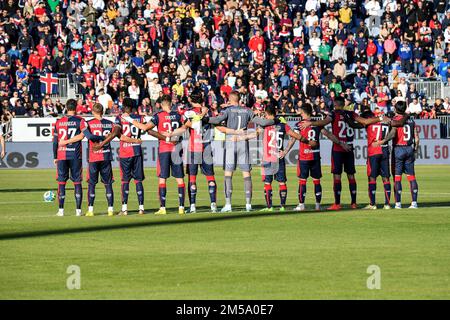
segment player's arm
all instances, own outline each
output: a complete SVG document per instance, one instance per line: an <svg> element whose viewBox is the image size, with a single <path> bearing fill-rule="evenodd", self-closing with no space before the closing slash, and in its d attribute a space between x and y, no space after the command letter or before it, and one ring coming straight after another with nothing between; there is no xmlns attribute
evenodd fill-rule
<svg viewBox="0 0 450 320"><path fill-rule="evenodd" d="M290 137L290 138L286 147L284 150L280 151L279 156L280 159L283 159L290 151L294 145L295 143L298 139L294 138L295 137Z"/></svg>
<svg viewBox="0 0 450 320"><path fill-rule="evenodd" d="M0 155L0 159L3 159L4 158L6 153L5 140L2 133L0 133L0 140L1 150L2 150Z"/></svg>
<svg viewBox="0 0 450 320"><path fill-rule="evenodd" d="M252 121L253 123L262 127L270 126L274 124L275 124L275 120L271 119L266 119L261 117L255 116L252 119Z"/></svg>
<svg viewBox="0 0 450 320"><path fill-rule="evenodd" d="M222 113L215 117L209 117L208 119L208 123L211 124L217 125L221 123L226 120L227 120L228 116L227 112L226 111Z"/></svg>
<svg viewBox="0 0 450 320"><path fill-rule="evenodd" d="M416 126L414 129L415 140L414 141L414 150L417 151L418 151L420 142L420 140L419 132Z"/></svg>
<svg viewBox="0 0 450 320"><path fill-rule="evenodd" d="M382 116L378 117L368 118L364 118L360 116L355 114L354 118L353 119L355 122L365 127L366 126L384 121L388 118L386 118ZM351 123L352 122L348 123L351 124Z"/></svg>
<svg viewBox="0 0 450 320"><path fill-rule="evenodd" d="M351 151L351 146L341 141L333 134L327 130L323 128L321 131L322 134L331 141L336 144L340 145L344 150L348 152Z"/></svg>
<svg viewBox="0 0 450 320"><path fill-rule="evenodd" d="M152 122L144 123L143 123L132 118L132 117L128 115L126 116L122 116L122 118L123 120L132 124L139 129L145 132L146 131L148 131L154 128L154 124Z"/></svg>
<svg viewBox="0 0 450 320"><path fill-rule="evenodd" d="M313 140L309 140L298 133L292 130L290 130L286 133L292 138L298 140L302 143L308 144L312 147L316 147L317 146L317 142ZM288 147L291 140L291 138L288 144L288 145ZM295 144L295 141L294 142Z"/></svg>
<svg viewBox="0 0 450 320"><path fill-rule="evenodd" d="M108 135L105 137L103 141L97 144L93 145L93 147L92 147L94 151L97 151L103 148L103 146L108 144L110 142L116 137L121 138L121 127L117 125L115 125L112 132Z"/></svg>
<svg viewBox="0 0 450 320"><path fill-rule="evenodd" d="M149 129L146 130L149 135L154 137L159 140L163 140L167 142L171 141L170 140L170 136L163 135L163 134L157 131L153 130L155 128L155 124L150 121L150 122L147 123L145 127ZM135 125L135 123L140 123L136 121L133 121L133 125Z"/></svg>
<svg viewBox="0 0 450 320"><path fill-rule="evenodd" d="M377 141L373 142L373 144L372 145L376 147L387 144L390 141L396 136L397 130L396 128L391 128L390 130L384 139Z"/></svg>
<svg viewBox="0 0 450 320"><path fill-rule="evenodd" d="M133 138L122 135L121 134L120 141L122 141L128 143L141 144L142 142L142 140L140 139Z"/></svg>
<svg viewBox="0 0 450 320"><path fill-rule="evenodd" d="M241 129L237 130L233 129L223 126L216 126L216 130L217 129L221 132L230 135L240 135L245 134L244 130Z"/></svg>
<svg viewBox="0 0 450 320"><path fill-rule="evenodd" d="M397 120L390 120L389 125L392 127L403 127L406 123L409 118L409 115L405 114L401 119Z"/></svg>
<svg viewBox="0 0 450 320"><path fill-rule="evenodd" d="M306 120L301 123L300 125L300 129L304 129L309 127L312 126L324 127L332 122L332 118L329 116L327 116L327 117L321 120L311 121Z"/></svg>
<svg viewBox="0 0 450 320"><path fill-rule="evenodd" d="M58 141L58 131L57 124L56 124L54 129L53 138L53 156L55 166L58 160L57 159ZM4 150L3 148L2 150Z"/></svg>

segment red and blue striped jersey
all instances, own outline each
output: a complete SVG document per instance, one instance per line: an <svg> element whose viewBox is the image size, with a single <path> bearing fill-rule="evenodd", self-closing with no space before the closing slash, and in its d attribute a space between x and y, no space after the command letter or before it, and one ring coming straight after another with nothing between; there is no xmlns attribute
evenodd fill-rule
<svg viewBox="0 0 450 320"><path fill-rule="evenodd" d="M122 120L121 116L117 116L115 120L115 125L120 127L121 131L121 135L132 138L137 139L141 138L142 131L131 123L126 121ZM141 144L136 143L132 143L121 141L120 140L119 157L122 158L129 158L137 156L142 155L142 151ZM144 117L136 114L130 114L130 117L136 120L141 123L145 122L144 121Z"/></svg>
<svg viewBox="0 0 450 320"><path fill-rule="evenodd" d="M263 143L263 162L278 162L279 158L279 152L284 150L284 140L286 137L286 135L291 129L288 124L279 123L274 125L268 126L264 128Z"/></svg>
<svg viewBox="0 0 450 320"><path fill-rule="evenodd" d="M111 133L115 124L111 120L103 119L99 120L94 118L94 119L87 121L89 131L95 136L105 137ZM112 161L113 157L110 143L106 144L101 150L95 151L92 148L94 142L91 140L89 140L89 144L88 161L91 162L108 161Z"/></svg>
<svg viewBox="0 0 450 320"><path fill-rule="evenodd" d="M393 141L393 146L410 146L414 144L415 142L415 123L414 121L410 116L403 127L399 127L395 129L397 129L397 133ZM392 119L395 120L400 120L404 117L401 115L397 115Z"/></svg>
<svg viewBox="0 0 450 320"><path fill-rule="evenodd" d="M296 130L294 130L309 141L317 141L318 145L315 147L310 146L308 143L299 142L299 154L298 159L302 161L319 160L320 158L320 143L319 145L320 137L321 127L313 126L302 129L300 129L300 125L301 125L303 121L301 121L296 124Z"/></svg>
<svg viewBox="0 0 450 320"><path fill-rule="evenodd" d="M53 140L53 147L54 159L63 160L67 160L82 159L82 142L80 141L64 146L58 146L59 140L68 140L83 132L87 127L86 121L82 118L73 114L72 116L65 116L57 120L54 127Z"/></svg>
<svg viewBox="0 0 450 320"><path fill-rule="evenodd" d="M383 154L383 149L388 148L388 144L383 145L381 146L377 146L377 147L373 145L374 142L383 140L387 135L388 134L390 129L389 125L379 122L378 123L372 124L366 127L367 136L368 142L368 156L371 156Z"/></svg>
<svg viewBox="0 0 450 320"><path fill-rule="evenodd" d="M150 121L156 126L158 132L165 132L169 133L172 132L183 125L183 116L179 113L175 111L172 111L169 113L165 111L160 111L153 116ZM171 152L175 149L175 145L173 143L167 142L163 140L159 140L159 152Z"/></svg>
<svg viewBox="0 0 450 320"><path fill-rule="evenodd" d="M342 142L353 146L354 136L354 128L350 127L349 122L354 120L356 117L356 113L351 111L341 110L334 110L329 114L332 119L331 126L332 124L332 133ZM333 151L342 152L347 152L341 147L343 146L333 143Z"/></svg>

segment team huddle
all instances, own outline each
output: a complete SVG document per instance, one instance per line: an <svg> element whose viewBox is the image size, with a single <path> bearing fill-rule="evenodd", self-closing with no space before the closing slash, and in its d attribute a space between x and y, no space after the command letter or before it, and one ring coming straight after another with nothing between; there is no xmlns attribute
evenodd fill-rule
<svg viewBox="0 0 450 320"><path fill-rule="evenodd" d="M139 214L145 214L144 201L144 165L141 135L147 133L158 139L157 173L160 208L155 214L166 215L167 179L171 176L177 181L179 206L178 213L185 214L185 171L188 176L189 213L196 213L197 179L199 169L206 178L211 212L217 213L217 187L214 170L212 141L217 130L225 136L223 143L224 159L224 184L225 204L220 212L232 212L233 174L238 167L242 171L247 212L252 211L252 187L250 143L251 139L261 139L263 147L261 168L266 206L262 211L274 211L272 181L279 183L280 211L285 211L288 192L285 157L298 140L299 150L297 167L299 204L293 210L304 211L307 191L307 179L311 177L314 187L315 209L320 212L322 199L320 141L322 135L333 142L331 162L333 178L334 203L327 210L341 210L342 175L344 171L348 178L352 209L357 209L357 186L353 142L355 130L362 129L367 130L368 148L367 173L368 178L369 204L363 209L376 210L376 181L380 175L385 189L384 209L391 209L391 191L390 174L394 175L394 187L395 209L401 209L402 175L406 174L410 187L412 200L410 208L417 208L418 187L414 172L415 154L419 145L419 136L413 119L406 114L406 104L400 101L395 105L395 117L377 116L368 109L360 115L344 110L344 101L339 96L334 100L334 111L318 120L312 120L313 107L305 103L301 108L301 120L292 129L283 117L277 116L274 106L267 106L263 116L256 116L251 110L239 105L239 93L232 91L229 95L229 105L217 116L213 116L205 105L201 93L193 93L189 99L189 105L181 110L173 110L171 96L162 96L161 109L148 120L134 112L132 101L125 99L121 115L117 116L114 122L103 118L103 107L99 103L93 106L93 119L87 121L76 115L76 100L67 100L67 115L57 120L54 128L53 151L57 169L59 216L63 216L67 182L70 178L74 184L77 217L82 215L82 139L88 139L88 211L85 216L94 216L94 204L99 177L105 187L109 217L114 215L114 201L111 141L117 137L120 141L119 153L121 182L121 209L118 215L127 215L130 180L135 182ZM250 122L255 124L256 130L251 132L247 130ZM388 145L392 139L392 156ZM331 124L331 132L324 127ZM181 136L187 137L183 144Z"/></svg>

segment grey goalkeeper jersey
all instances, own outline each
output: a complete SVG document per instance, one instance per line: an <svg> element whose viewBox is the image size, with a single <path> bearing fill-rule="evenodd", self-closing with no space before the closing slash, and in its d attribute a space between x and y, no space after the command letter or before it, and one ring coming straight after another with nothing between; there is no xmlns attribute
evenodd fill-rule
<svg viewBox="0 0 450 320"><path fill-rule="evenodd" d="M274 120L265 119L260 117L255 116L252 110L244 107L236 106L230 106L223 110L219 116L210 118L209 121L210 124L218 125L224 122L226 127L234 130L247 129L249 121L263 127L269 126L274 124Z"/></svg>

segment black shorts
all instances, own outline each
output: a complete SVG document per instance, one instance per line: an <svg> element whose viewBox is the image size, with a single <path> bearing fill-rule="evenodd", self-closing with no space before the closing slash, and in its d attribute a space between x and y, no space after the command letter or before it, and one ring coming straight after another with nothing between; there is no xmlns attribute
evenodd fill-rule
<svg viewBox="0 0 450 320"><path fill-rule="evenodd" d="M73 182L80 183L82 182L82 160L80 159L74 159L70 160L58 160L57 165L57 181L60 182L65 182L70 178Z"/></svg>
<svg viewBox="0 0 450 320"><path fill-rule="evenodd" d="M320 179L322 176L321 166L321 162L320 158L315 160L299 160L297 164L297 174L298 178L302 179L306 179L310 176L314 179Z"/></svg>
<svg viewBox="0 0 450 320"><path fill-rule="evenodd" d="M332 151L331 160L332 166L331 173L341 175L343 171L343 170L348 174L352 175L356 173L354 152L352 151L348 152L344 152Z"/></svg>
<svg viewBox="0 0 450 320"><path fill-rule="evenodd" d="M97 184L99 175L100 175L102 184L111 184L115 181L114 180L111 161L107 160L109 161L104 161L90 162L88 166L88 169L87 182L91 184Z"/></svg>
<svg viewBox="0 0 450 320"><path fill-rule="evenodd" d="M157 165L157 175L159 178L166 179L170 177L170 173L175 178L184 178L183 163L181 155L181 150L179 154L176 150L175 151L173 152L163 152L158 154Z"/></svg>
<svg viewBox="0 0 450 320"><path fill-rule="evenodd" d="M120 168L121 178L122 182L129 182L132 178L136 181L143 181L145 178L143 164L143 159L142 155L132 157L128 158L120 158Z"/></svg>
<svg viewBox="0 0 450 320"><path fill-rule="evenodd" d="M281 159L277 162L263 162L262 165L262 181L266 183L270 183L274 180L278 182L284 183L287 181L286 172L286 167L285 160Z"/></svg>

